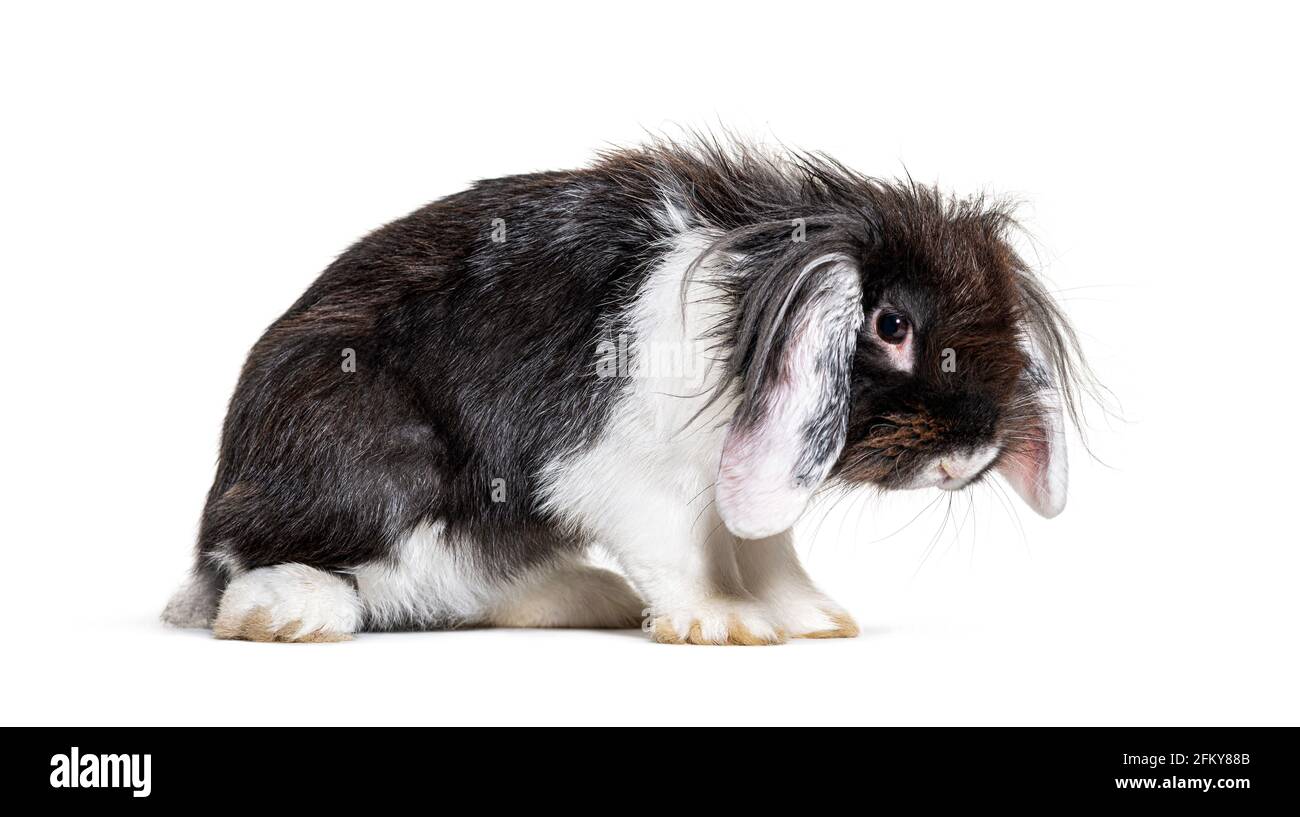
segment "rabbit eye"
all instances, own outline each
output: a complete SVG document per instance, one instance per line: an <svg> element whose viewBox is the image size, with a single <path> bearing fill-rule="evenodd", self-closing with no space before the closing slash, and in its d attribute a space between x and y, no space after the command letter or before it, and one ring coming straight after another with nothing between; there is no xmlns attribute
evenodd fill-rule
<svg viewBox="0 0 1300 817"><path fill-rule="evenodd" d="M910 321L904 316L894 312L882 312L876 319L876 331L879 337L888 343L896 345L901 344L906 340L910 329Z"/></svg>

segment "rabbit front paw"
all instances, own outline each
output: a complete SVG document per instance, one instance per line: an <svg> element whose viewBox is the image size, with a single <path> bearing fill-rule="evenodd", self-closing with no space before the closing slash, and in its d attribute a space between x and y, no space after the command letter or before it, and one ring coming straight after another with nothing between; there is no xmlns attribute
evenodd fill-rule
<svg viewBox="0 0 1300 817"><path fill-rule="evenodd" d="M787 640L787 634L765 607L755 602L736 599L712 599L698 604L655 614L650 629L655 641L661 643L711 645L767 645L783 643Z"/></svg>
<svg viewBox="0 0 1300 817"><path fill-rule="evenodd" d="M860 631L852 616L828 598L818 593L786 601L782 604L773 606L775 613L782 626L792 638L824 639L829 638L853 638L858 636Z"/></svg>

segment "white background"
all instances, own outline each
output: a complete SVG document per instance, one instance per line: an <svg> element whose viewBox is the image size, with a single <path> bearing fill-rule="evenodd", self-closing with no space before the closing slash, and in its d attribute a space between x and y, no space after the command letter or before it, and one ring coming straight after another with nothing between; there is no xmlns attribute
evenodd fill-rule
<svg viewBox="0 0 1300 817"><path fill-rule="evenodd" d="M4 380L0 721L7 723L933 723L1300 724L1297 587L1294 307L1298 297L1295 20L1279 5L1091 4L1074 14L1041 4L655 3L471 4L7 4L0 20L0 246ZM964 193L985 189L1022 198L1028 250L1075 317L1098 375L1116 396L1122 420L1093 411L1095 461L1074 448L1070 507L1048 523L986 486L947 505L916 493L822 508L800 525L809 570L864 626L861 639L751 649L656 646L639 633L510 631L367 635L342 645L234 644L160 626L155 616L186 571L228 397L247 349L340 250L369 230L481 177L582 165L597 148L684 126L721 126L764 140L823 150L870 174L912 176Z"/></svg>

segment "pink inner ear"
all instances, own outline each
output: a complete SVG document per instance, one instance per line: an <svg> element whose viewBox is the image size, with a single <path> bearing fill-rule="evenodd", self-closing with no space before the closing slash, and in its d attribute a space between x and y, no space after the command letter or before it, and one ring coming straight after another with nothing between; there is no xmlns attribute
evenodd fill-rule
<svg viewBox="0 0 1300 817"><path fill-rule="evenodd" d="M811 496L813 486L796 486L793 471L799 450L796 440L797 428L773 430L761 427L748 434L730 433L724 445L715 491L716 505L721 518L733 534L746 539L756 539L774 535L790 528L801 514Z"/></svg>
<svg viewBox="0 0 1300 817"><path fill-rule="evenodd" d="M1009 445L998 464L997 469L1022 499L1037 513L1047 518L1055 517L1063 510L1066 498L1067 474L1065 446L1059 413L1049 409L1033 424L1024 430L1022 438Z"/></svg>

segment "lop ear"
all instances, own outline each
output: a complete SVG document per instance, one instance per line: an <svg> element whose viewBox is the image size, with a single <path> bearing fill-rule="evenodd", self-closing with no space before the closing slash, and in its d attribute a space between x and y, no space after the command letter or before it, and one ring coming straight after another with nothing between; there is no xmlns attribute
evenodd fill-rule
<svg viewBox="0 0 1300 817"><path fill-rule="evenodd" d="M1043 377L1035 398L1036 407L1024 427L1012 430L1012 438L1006 447L996 468L1021 498L1037 513L1046 518L1056 517L1065 508L1068 482L1068 471L1064 417L1060 393L1047 377ZM1035 361L1034 366L1042 371L1041 363Z"/></svg>
<svg viewBox="0 0 1300 817"><path fill-rule="evenodd" d="M771 296L754 317L752 348L746 348L750 366L743 378L744 393L725 437L715 492L717 510L728 529L738 537L755 540L790 529L833 466L844 446L850 390L850 373L858 329L863 319L861 278L858 266L843 254L827 254L814 259L798 269L793 281Z"/></svg>

